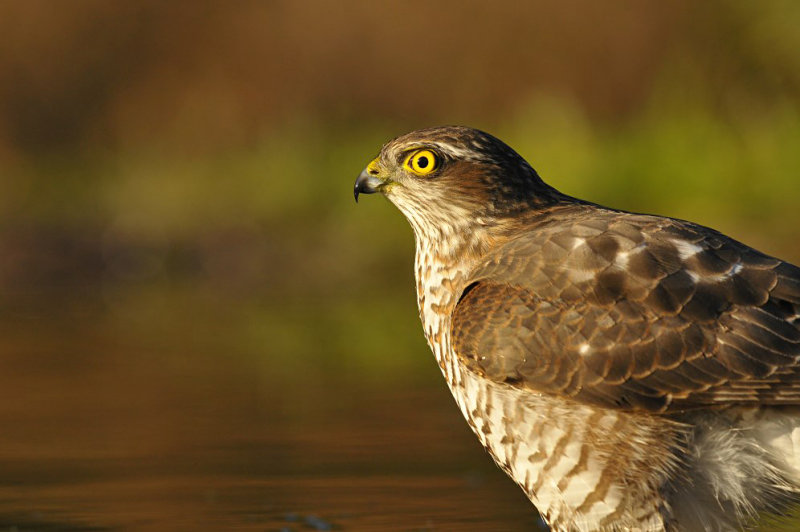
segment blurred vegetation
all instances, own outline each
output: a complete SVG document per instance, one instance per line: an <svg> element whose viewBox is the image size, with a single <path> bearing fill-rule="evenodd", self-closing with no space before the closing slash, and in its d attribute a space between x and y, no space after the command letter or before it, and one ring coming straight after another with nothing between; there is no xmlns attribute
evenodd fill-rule
<svg viewBox="0 0 800 532"><path fill-rule="evenodd" d="M383 200L369 197L356 208L352 198L352 180L386 140L413 128L444 123L466 124L486 129L514 146L550 183L570 194L615 207L691 219L716 228L768 252L800 262L800 4L793 2L549 2L521 5L514 1L366 2L351 1L125 2L0 2L0 293L6 318L13 321L61 315L71 326L145 345L156 341L214 356L237 353L263 361L263 371L321 380L333 371L382 380L417 374L437 379L417 321L412 274L413 235L399 213ZM8 334L32 333L9 325Z"/></svg>

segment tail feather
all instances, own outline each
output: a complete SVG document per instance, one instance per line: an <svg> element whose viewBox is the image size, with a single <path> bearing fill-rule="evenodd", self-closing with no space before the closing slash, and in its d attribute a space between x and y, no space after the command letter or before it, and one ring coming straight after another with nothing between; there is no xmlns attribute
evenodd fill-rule
<svg viewBox="0 0 800 532"><path fill-rule="evenodd" d="M678 530L739 530L743 524L751 523L763 513L784 515L800 501L800 408L794 407L764 408L733 409L712 413L694 414L692 418L684 420L695 426L693 438L689 445L686 460L686 478L676 480L670 488L673 492L669 510L673 527Z"/></svg>
<svg viewBox="0 0 800 532"><path fill-rule="evenodd" d="M753 431L756 439L772 456L786 481L800 489L800 409L793 407L764 409L753 414Z"/></svg>

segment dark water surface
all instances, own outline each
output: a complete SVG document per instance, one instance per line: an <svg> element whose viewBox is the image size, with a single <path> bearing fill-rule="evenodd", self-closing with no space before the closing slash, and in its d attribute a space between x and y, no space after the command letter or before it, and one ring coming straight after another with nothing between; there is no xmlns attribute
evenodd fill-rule
<svg viewBox="0 0 800 532"><path fill-rule="evenodd" d="M226 323L242 320L242 315L206 300L155 298L119 308L108 304L108 295L77 291L68 297L34 294L8 299L0 323L3 340L0 369L0 530L175 530L188 529L291 530L532 530L538 515L519 489L492 464L461 418L432 361L423 381L388 375L366 378L353 368L314 370L287 360L293 353L272 351L270 344L238 344Z"/></svg>

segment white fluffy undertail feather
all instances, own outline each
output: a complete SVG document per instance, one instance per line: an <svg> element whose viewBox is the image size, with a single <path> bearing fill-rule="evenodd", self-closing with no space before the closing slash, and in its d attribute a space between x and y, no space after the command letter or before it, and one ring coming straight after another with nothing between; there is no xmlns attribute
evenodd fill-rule
<svg viewBox="0 0 800 532"><path fill-rule="evenodd" d="M800 411L796 408L788 408L784 409L767 409L762 411L755 423L755 434L757 439L779 459L778 465L789 481L796 485L800 486Z"/></svg>
<svg viewBox="0 0 800 532"><path fill-rule="evenodd" d="M690 476L672 484L671 508L667 510L671 517L673 528L681 530L739 530L742 522L747 522L762 513L783 513L791 505L799 501L800 487L800 410L796 408L734 409L713 413L698 414L690 421L697 427L688 448L686 468Z"/></svg>

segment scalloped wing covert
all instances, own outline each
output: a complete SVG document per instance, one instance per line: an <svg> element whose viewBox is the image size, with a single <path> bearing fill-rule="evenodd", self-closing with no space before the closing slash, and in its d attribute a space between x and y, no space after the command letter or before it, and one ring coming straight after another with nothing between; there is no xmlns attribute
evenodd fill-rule
<svg viewBox="0 0 800 532"><path fill-rule="evenodd" d="M800 268L763 254L710 229L680 220L612 211L582 204L580 208L548 216L547 221L492 251L470 275L471 280L452 313L452 339L454 351L467 368L494 381L603 406L668 413L706 406L732 404L800 404Z"/></svg>

